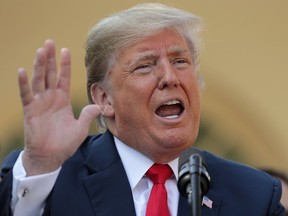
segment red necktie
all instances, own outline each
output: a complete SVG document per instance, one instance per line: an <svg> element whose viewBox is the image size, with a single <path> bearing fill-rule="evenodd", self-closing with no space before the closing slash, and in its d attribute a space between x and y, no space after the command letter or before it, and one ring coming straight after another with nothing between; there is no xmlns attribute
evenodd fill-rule
<svg viewBox="0 0 288 216"><path fill-rule="evenodd" d="M153 164L147 172L146 174L149 178L154 184L151 191L149 198L147 207L146 212L146 216L170 216L169 208L168 207L167 192L165 186L165 182L173 173L173 172L169 165Z"/></svg>

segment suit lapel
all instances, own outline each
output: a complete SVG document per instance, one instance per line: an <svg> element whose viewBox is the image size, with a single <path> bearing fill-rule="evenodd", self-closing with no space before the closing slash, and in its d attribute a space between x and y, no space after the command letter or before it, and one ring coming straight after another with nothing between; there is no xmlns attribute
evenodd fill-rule
<svg viewBox="0 0 288 216"><path fill-rule="evenodd" d="M92 204L94 209L95 215L99 216L110 215L127 215L131 216L135 215L135 211L133 199L131 189L122 163L119 156L116 148L114 142L113 138L109 131L105 133L105 134L94 143L89 156L85 164L90 171L91 175L85 177L83 181L86 188Z"/></svg>
<svg viewBox="0 0 288 216"><path fill-rule="evenodd" d="M188 207L188 202L186 198L184 198L181 194L179 198L178 209L178 214L176 215L181 216L191 216L191 210L189 206Z"/></svg>
<svg viewBox="0 0 288 216"><path fill-rule="evenodd" d="M202 204L201 211L201 216L218 216L220 211L221 203L222 199L220 195L214 192L212 191L214 190L209 190L207 194L205 195L213 202L212 204L212 208L210 208L204 204ZM180 194L178 209L178 216L191 216L192 212L190 207L188 204L188 200L182 196Z"/></svg>
<svg viewBox="0 0 288 216"><path fill-rule="evenodd" d="M211 207L208 207L205 203L203 204L202 205L201 211L203 216L216 216L220 215L220 210L222 201L222 197L217 193L212 190L214 189L210 189L205 196L212 202Z"/></svg>
<svg viewBox="0 0 288 216"><path fill-rule="evenodd" d="M11 190L12 192L12 183L13 179L12 172L12 168L8 171L3 179L0 178L0 195L1 193L0 200L0 215L7 216L11 216L12 214L10 206L10 201L12 197Z"/></svg>

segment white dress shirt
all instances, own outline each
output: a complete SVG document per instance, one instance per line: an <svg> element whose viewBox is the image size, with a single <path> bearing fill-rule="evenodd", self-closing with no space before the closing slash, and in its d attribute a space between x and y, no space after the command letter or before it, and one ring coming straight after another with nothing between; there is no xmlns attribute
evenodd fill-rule
<svg viewBox="0 0 288 216"><path fill-rule="evenodd" d="M115 144L123 164L131 187L135 208L137 216L145 216L147 204L149 198L150 192L153 186L153 182L149 178L144 175L148 170L154 163L153 161L134 149L123 143L115 137L114 138ZM172 216L177 216L179 194L177 186L178 172L178 158L168 163L173 171L174 175L170 179L166 180L165 186L167 191L168 197L168 205L171 215Z"/></svg>
<svg viewBox="0 0 288 216"><path fill-rule="evenodd" d="M45 201L52 189L60 172L61 167L53 172L35 176L26 177L26 172L22 163L22 156L23 152L21 152L13 168L13 182L11 206L12 211L14 216L40 216L42 213L45 205ZM151 166L152 166L154 162L141 153L126 145L116 138L114 136L115 143L126 172L131 188L133 196L136 213L137 216L145 216L148 200L153 184L151 180L144 175ZM172 216L177 216L179 193L177 188L178 170L178 158L168 163L173 170L174 176L167 180L165 184L168 195L168 205Z"/></svg>

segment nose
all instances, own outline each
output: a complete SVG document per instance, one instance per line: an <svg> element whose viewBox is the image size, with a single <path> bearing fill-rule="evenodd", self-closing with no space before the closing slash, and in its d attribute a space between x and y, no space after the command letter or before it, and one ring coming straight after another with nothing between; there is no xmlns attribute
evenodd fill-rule
<svg viewBox="0 0 288 216"><path fill-rule="evenodd" d="M162 63L160 66L159 64L158 74L159 78L158 76L159 81L158 84L158 88L161 90L165 88L176 87L180 84L179 80L177 76L177 71L169 61Z"/></svg>

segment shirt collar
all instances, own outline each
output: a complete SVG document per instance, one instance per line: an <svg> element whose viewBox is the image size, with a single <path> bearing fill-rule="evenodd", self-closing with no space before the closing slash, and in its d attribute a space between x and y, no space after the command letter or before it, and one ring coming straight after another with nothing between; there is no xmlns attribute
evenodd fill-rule
<svg viewBox="0 0 288 216"><path fill-rule="evenodd" d="M145 174L147 171L154 163L151 159L127 145L114 136L114 141L122 162L125 170L132 190L133 190L138 183ZM178 158L177 158L172 161L168 163L172 170L177 180L178 178Z"/></svg>

